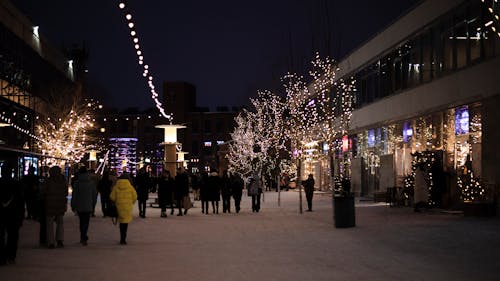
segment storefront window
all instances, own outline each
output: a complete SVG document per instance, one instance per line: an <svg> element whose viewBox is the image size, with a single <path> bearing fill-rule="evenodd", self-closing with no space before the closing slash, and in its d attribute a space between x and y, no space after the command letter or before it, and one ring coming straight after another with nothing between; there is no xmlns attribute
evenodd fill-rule
<svg viewBox="0 0 500 281"><path fill-rule="evenodd" d="M422 78L424 83L427 82L431 81L433 78L433 65L434 61L433 56L432 33L432 28L425 33L423 34L422 39Z"/></svg>

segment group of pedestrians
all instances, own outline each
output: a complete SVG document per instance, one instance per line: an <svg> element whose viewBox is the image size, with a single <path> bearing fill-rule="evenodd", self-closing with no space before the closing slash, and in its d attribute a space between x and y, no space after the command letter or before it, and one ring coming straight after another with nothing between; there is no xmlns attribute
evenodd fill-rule
<svg viewBox="0 0 500 281"><path fill-rule="evenodd" d="M214 169L210 174L206 172L202 173L199 180L200 194L200 198L202 205L202 213L209 214L209 204L212 208L212 213L217 214L219 213L219 203L222 197L222 213L231 213L231 196L234 200L234 205L236 213L239 213L241 209L240 205L244 186L244 182L239 176L235 175L229 176L227 172L224 172L220 178L219 174Z"/></svg>

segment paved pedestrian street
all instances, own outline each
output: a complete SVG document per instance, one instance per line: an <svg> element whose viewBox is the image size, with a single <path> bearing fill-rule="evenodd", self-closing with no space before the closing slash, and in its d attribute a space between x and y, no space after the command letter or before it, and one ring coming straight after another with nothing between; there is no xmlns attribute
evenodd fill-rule
<svg viewBox="0 0 500 281"><path fill-rule="evenodd" d="M0 281L20 280L53 281L62 280L180 280L184 281L199 280L209 281L222 280L287 280L420 280L500 280L500 220L496 218L465 218L460 215L443 213L438 211L415 213L409 208L391 208L384 204L368 202L356 202L356 227L342 229L334 228L331 197L325 194L315 194L313 212L299 213L298 191L281 192L281 207L277 203L277 192L266 192L260 213L251 213L250 198L244 197L241 213L222 214L221 207L219 214L202 214L199 200L186 216L170 216L161 219L159 209L149 207L145 219L138 218L138 209L134 209L135 217L129 228L128 245L119 245L119 231L109 218L102 218L100 208L96 211L97 217L91 219L88 247L79 245L78 220L71 211L65 215L65 247L61 249L40 248L38 244L38 224L26 220L22 228L17 264L0 267Z"/></svg>

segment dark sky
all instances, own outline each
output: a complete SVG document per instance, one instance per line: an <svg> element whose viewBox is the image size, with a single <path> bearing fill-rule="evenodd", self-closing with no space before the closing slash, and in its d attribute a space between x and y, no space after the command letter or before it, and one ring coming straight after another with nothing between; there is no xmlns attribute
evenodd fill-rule
<svg viewBox="0 0 500 281"><path fill-rule="evenodd" d="M190 0L177 1L163 0L135 0L126 2L132 13L146 62L155 78L155 85L161 95L162 81L187 81L197 86L197 105L214 108L218 105L244 105L260 89L280 89L279 78L289 70L303 72L317 50L323 56L329 55L339 59L378 32L419 1L415 0L363 0L359 1L321 0L222 0L218 1ZM11 0L34 24L40 26L40 33L45 36L57 47L85 43L90 52L88 66L93 95L101 97L107 106L123 109L136 106L142 109L154 106L137 60L123 13L117 7L119 1L105 0L45 0Z"/></svg>

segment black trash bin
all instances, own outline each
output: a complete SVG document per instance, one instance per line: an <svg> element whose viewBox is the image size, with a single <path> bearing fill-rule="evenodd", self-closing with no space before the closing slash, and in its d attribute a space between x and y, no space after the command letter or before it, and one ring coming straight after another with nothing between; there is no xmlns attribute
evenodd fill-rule
<svg viewBox="0 0 500 281"><path fill-rule="evenodd" d="M342 228L355 227L355 215L354 200L354 196L346 195L348 196L334 196L334 220L336 228Z"/></svg>

